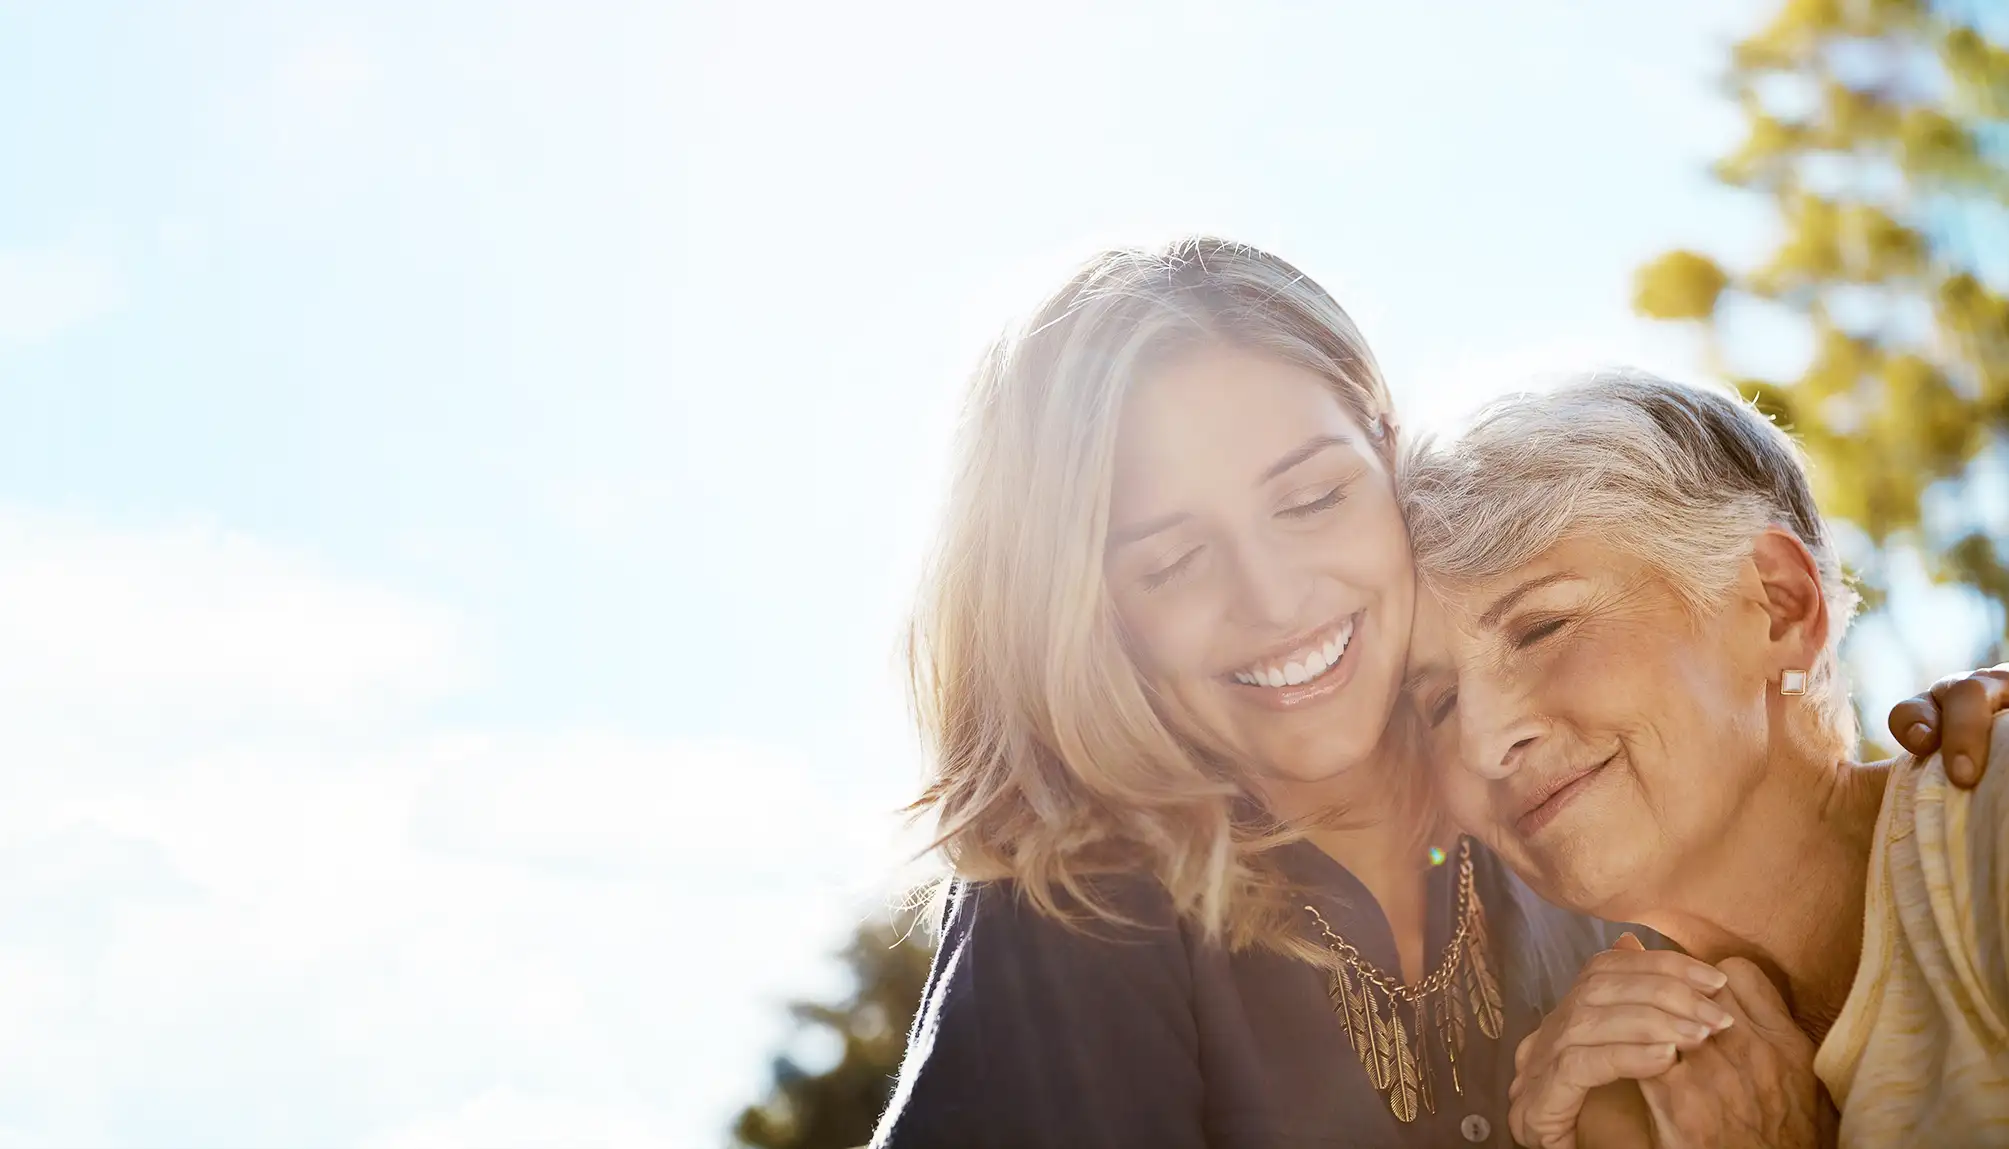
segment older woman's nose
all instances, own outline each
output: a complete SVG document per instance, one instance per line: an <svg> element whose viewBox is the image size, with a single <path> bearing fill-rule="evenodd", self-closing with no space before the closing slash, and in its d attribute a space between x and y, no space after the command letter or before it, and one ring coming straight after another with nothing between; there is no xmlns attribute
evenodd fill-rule
<svg viewBox="0 0 2009 1149"><path fill-rule="evenodd" d="M1465 750L1466 768L1473 773L1492 780L1503 779L1518 771L1543 734L1545 725L1510 692L1495 690L1468 682L1460 687L1460 711L1464 725L1462 744Z"/></svg>

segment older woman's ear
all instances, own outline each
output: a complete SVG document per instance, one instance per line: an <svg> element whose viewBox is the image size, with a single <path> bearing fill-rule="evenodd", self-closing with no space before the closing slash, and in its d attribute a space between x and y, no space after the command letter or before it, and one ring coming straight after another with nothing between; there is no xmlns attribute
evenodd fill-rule
<svg viewBox="0 0 2009 1149"><path fill-rule="evenodd" d="M1826 647L1831 623L1818 566L1805 544L1792 532L1772 526L1759 535L1753 546L1752 559L1762 591L1762 605L1770 620L1770 673L1777 675L1791 669L1810 673L1819 663Z"/></svg>
<svg viewBox="0 0 2009 1149"><path fill-rule="evenodd" d="M1941 679L1928 690L1895 706L1889 716L1889 728L1900 746L1921 760L1944 748L1945 769L1949 780L1961 788L1973 788L1988 768L1992 728L1997 714L2009 707L2009 662L1991 668L1979 669Z"/></svg>

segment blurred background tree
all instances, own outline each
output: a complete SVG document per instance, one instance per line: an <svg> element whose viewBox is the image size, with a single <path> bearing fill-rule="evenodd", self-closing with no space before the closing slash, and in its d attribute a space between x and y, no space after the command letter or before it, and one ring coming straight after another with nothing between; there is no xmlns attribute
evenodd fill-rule
<svg viewBox="0 0 2009 1149"><path fill-rule="evenodd" d="M1695 250L1669 251L1637 272L1635 307L1650 318L1698 323L1714 369L1802 438L1816 464L1817 497L1828 514L1854 525L1840 540L1873 611L1885 604L1894 561L1914 553L1934 581L1969 588L1992 604L1993 628L1975 654L1990 661L2009 659L2009 301L2009 4L1999 0L1786 0L1763 29L1733 47L1725 83L1747 121L1745 142L1713 168L1717 180L1771 200L1780 226L1773 251L1750 266L1730 268ZM1803 349L1794 371L1752 370L1750 361L1782 345Z"/></svg>
<svg viewBox="0 0 2009 1149"><path fill-rule="evenodd" d="M854 983L849 997L835 1004L797 1003L790 1007L799 1025L837 1037L842 1053L833 1065L822 1072L807 1071L785 1053L775 1059L768 1097L742 1111L733 1126L736 1142L749 1149L849 1149L866 1144L891 1095L911 1021L921 998L932 955L932 945L913 927L913 913L876 917L864 924L841 955Z"/></svg>

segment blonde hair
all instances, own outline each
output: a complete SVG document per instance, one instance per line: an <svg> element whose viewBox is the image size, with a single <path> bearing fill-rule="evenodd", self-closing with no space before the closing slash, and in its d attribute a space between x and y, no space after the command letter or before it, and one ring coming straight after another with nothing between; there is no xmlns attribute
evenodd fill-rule
<svg viewBox="0 0 2009 1149"><path fill-rule="evenodd" d="M1391 400L1371 353L1350 318L1324 290L1283 260L1245 244L1191 237L1160 248L1104 250L986 351L969 385L944 530L908 638L910 685L934 772L915 808L938 817L938 845L960 877L1009 878L1038 909L1062 920L1127 920L1096 888L1092 875L1115 871L1148 873L1164 886L1176 911L1215 940L1308 953L1290 940L1288 886L1263 853L1282 839L1241 770L1183 739L1157 710L1127 651L1103 571L1118 421L1130 387L1154 369L1205 344L1223 343L1276 357L1327 378L1337 399L1366 427L1388 418Z"/></svg>
<svg viewBox="0 0 2009 1149"><path fill-rule="evenodd" d="M1575 377L1553 392L1512 394L1488 404L1455 442L1414 446L1398 482L1418 569L1424 580L1451 586L1506 575L1569 537L1588 537L1641 560L1667 581L1691 611L1701 614L1719 607L1760 532L1775 526L1795 535L1814 558L1830 618L1826 644L1809 676L1808 700L1823 732L1852 749L1857 731L1847 683L1840 671L1838 647L1858 604L1810 489L1803 452L1783 430L1727 389L1675 384L1645 372L1621 368Z"/></svg>

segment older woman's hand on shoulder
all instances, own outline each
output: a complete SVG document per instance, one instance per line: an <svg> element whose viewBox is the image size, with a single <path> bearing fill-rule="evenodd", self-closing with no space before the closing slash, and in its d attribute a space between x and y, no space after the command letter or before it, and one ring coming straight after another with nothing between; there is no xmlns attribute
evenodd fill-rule
<svg viewBox="0 0 2009 1149"><path fill-rule="evenodd" d="M1888 717L1889 728L1901 747L1922 760L1943 749L1947 777L1957 786L1970 789L1977 785L1988 766L1990 735L1995 714L2009 707L2009 663L1947 677L1933 684L1928 690L1895 706Z"/></svg>
<svg viewBox="0 0 2009 1149"><path fill-rule="evenodd" d="M1814 1045L1795 1024L1772 984L1749 962L1731 958L1721 969L1671 951L1647 951L1628 934L1617 947L1592 959L1564 1001L1516 1051L1517 1076L1510 1090L1510 1130L1519 1143L1544 1149L1609 1149L1614 1146L1721 1146L1812 1147L1832 1141L1832 1111L1812 1071Z"/></svg>

